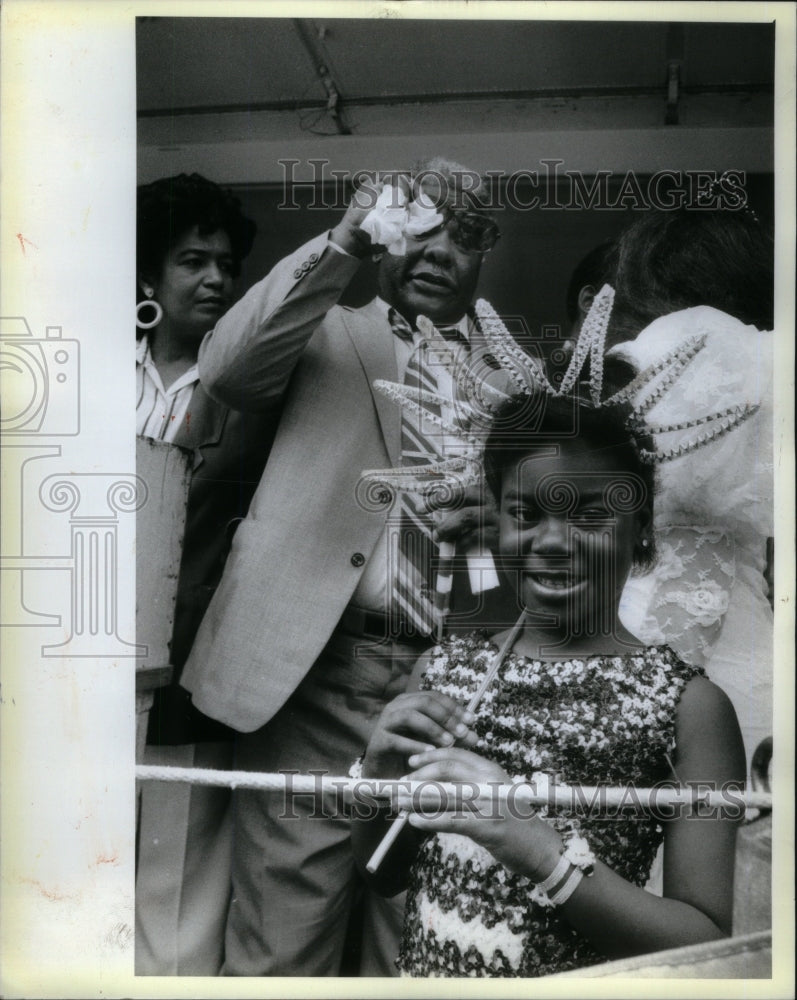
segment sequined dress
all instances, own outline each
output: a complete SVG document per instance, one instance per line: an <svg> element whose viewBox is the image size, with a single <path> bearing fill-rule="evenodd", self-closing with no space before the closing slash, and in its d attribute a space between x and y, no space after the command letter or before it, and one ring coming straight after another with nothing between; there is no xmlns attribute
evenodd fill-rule
<svg viewBox="0 0 797 1000"><path fill-rule="evenodd" d="M675 747L674 723L677 703L687 682L704 670L684 664L667 646L643 648L630 654L544 662L510 654L478 707L473 728L479 738L475 751L499 763L509 775L528 777L542 771L567 784L649 786L670 776L667 758ZM540 905L532 897L536 890L527 878L510 872L471 839L457 834L435 834L424 842L411 872L398 966L402 974L414 976L477 977L536 977L590 965L606 960L555 908ZM664 832L651 815L628 814L606 818L583 815L576 821L597 857L630 882L643 887ZM452 637L434 650L421 688L439 690L465 703L478 686L497 649L484 632Z"/></svg>

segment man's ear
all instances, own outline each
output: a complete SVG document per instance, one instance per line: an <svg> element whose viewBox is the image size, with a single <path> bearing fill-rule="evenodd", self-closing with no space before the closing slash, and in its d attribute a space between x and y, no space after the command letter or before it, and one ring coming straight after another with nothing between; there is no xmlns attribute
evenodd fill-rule
<svg viewBox="0 0 797 1000"><path fill-rule="evenodd" d="M592 305L597 289L591 284L583 285L579 292L577 301L581 319L583 321Z"/></svg>

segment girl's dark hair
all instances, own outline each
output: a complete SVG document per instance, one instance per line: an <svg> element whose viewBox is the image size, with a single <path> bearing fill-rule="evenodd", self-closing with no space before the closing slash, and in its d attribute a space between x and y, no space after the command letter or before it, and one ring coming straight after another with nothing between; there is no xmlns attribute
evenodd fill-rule
<svg viewBox="0 0 797 1000"><path fill-rule="evenodd" d="M257 228L255 222L242 214L239 200L220 186L196 173L189 175L184 173L173 177L163 178L137 188L137 272L148 276L159 273L169 249L187 232L196 226L201 235L208 235L221 230L227 233L231 246L234 276L240 272L240 263L251 250Z"/></svg>
<svg viewBox="0 0 797 1000"><path fill-rule="evenodd" d="M615 300L609 335L612 343L633 338L655 318L683 309L703 305L715 307L747 324L768 330L774 326L774 243L753 213L743 210L683 208L674 211L654 210L647 212L619 236L616 249Z"/></svg>
<svg viewBox="0 0 797 1000"><path fill-rule="evenodd" d="M630 473L637 477L643 494L641 507L647 510L652 525L655 485L654 466L642 460L639 449L653 450L654 444L650 436L633 434L627 426L631 411L626 403L597 406L576 396L553 397L542 393L537 397L515 396L505 402L499 410L485 447L484 468L486 481L495 498L500 501L503 477L506 471L532 452L551 444L579 440L613 458L618 473ZM648 569L655 561L654 541L650 537L648 546L636 545L634 551L634 564L641 569Z"/></svg>

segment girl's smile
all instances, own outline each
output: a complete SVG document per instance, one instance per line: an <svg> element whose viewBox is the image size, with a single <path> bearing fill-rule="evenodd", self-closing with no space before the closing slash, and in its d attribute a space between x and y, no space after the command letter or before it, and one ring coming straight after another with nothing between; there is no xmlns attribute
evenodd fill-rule
<svg viewBox="0 0 797 1000"><path fill-rule="evenodd" d="M528 588L543 602L550 600L559 601L572 597L578 592L586 589L588 582L586 577L573 575L572 573L541 570L542 571L525 571L522 576L524 593Z"/></svg>

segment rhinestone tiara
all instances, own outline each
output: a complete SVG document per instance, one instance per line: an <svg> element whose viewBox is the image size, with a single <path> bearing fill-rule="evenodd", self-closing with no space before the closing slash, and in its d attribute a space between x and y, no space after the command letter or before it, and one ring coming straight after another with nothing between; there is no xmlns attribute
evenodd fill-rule
<svg viewBox="0 0 797 1000"><path fill-rule="evenodd" d="M662 463L680 458L732 431L759 410L758 404L745 403L672 424L649 423L645 416L662 400L706 343L705 335L690 336L634 377L626 386L603 400L605 343L614 300L614 290L607 284L598 292L586 317L567 368L558 386L551 384L541 360L524 352L490 304L481 298L476 302L474 319L487 344L490 356L514 388L511 394L490 384L485 374L475 371L467 360L459 359L428 318L420 315L416 322L434 360L453 380L456 402L437 394L409 388L398 382L375 380L374 387L417 417L439 427L440 452L424 465L364 471L360 476L364 483L391 491L407 491L429 496L445 485L463 487L481 482L483 448L500 406L514 395L585 398L594 409L621 404L630 406L626 423L632 441L701 428L697 433L673 447L638 448L640 458L647 463ZM453 410L453 415L444 417L445 410Z"/></svg>

